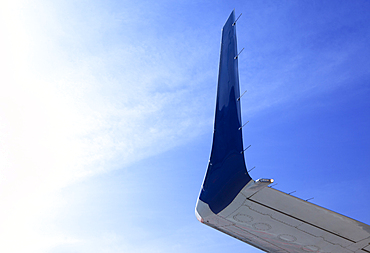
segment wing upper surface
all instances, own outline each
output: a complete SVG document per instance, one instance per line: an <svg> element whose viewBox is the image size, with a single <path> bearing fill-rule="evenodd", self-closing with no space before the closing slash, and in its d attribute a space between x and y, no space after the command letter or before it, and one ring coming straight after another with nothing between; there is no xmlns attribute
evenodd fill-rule
<svg viewBox="0 0 370 253"><path fill-rule="evenodd" d="M370 226L363 223L337 213L287 194L268 187L255 191L249 186L254 184L254 182L250 182L238 195L230 205L218 214L207 213L203 203L198 203L199 206L204 208L199 208L204 215L203 220L204 223L236 238L267 252L279 252L302 253L307 252L330 253L368 253L370 246Z"/></svg>

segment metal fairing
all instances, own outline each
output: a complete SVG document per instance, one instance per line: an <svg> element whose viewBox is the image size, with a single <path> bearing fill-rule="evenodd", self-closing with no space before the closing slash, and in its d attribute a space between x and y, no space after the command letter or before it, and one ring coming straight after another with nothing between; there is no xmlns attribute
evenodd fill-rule
<svg viewBox="0 0 370 253"><path fill-rule="evenodd" d="M239 97L238 63L235 24L235 15L233 10L222 30L222 36L220 62L212 149L206 174L196 206L196 217L203 223L260 249L266 252L278 252L301 253L307 252L328 253L370 253L370 226L280 191L267 187L273 180L261 179L254 181L249 175L246 170L243 152L241 122L241 117Z"/></svg>

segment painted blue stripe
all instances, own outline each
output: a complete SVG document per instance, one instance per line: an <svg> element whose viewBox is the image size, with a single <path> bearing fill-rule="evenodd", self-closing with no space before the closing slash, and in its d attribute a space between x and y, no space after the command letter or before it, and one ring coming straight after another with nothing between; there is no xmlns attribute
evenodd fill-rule
<svg viewBox="0 0 370 253"><path fill-rule="evenodd" d="M240 95L238 69L238 59L233 58L237 55L236 26L233 25L235 19L235 12L233 11L226 22L222 30L222 37L219 70L216 106L213 141L211 154L206 175L199 198L204 202L208 204L211 210L216 214L220 212L230 204L240 191L251 179L246 169L243 151L242 132L239 128L241 125L241 118L240 101L237 101Z"/></svg>

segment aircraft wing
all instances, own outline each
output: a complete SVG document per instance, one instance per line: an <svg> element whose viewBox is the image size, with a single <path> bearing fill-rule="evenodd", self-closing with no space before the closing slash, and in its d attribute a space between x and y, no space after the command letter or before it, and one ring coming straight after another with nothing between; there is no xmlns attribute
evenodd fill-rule
<svg viewBox="0 0 370 253"><path fill-rule="evenodd" d="M249 175L246 169L243 151L238 65L235 18L234 10L226 22L222 30L222 36L214 129L212 148L207 170L197 203L195 212L198 220L207 225L267 252L276 252L303 253L307 252L328 253L370 253L370 226L350 218L303 200L266 186L272 183L273 179L261 179L254 181Z"/></svg>

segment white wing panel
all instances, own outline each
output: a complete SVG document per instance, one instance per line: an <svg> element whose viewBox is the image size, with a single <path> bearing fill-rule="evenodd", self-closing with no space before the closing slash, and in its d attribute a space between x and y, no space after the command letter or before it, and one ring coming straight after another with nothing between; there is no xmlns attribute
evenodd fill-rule
<svg viewBox="0 0 370 253"><path fill-rule="evenodd" d="M305 223L296 219L292 218L287 215L274 211L266 207L250 201L246 200L243 206L239 208L226 219L235 224L234 226L240 229L239 231L243 231L246 237L253 235L260 240L264 241L264 247L269 249L272 252L279 252L284 249L287 252L339 252L348 253L352 252L339 245L327 240L323 235L324 231L314 231L321 233L316 234L312 230L311 233L298 228L305 226ZM343 244L350 245L350 241L344 240ZM333 241L338 240L336 235L335 238L331 238ZM275 250L279 247L279 251Z"/></svg>
<svg viewBox="0 0 370 253"><path fill-rule="evenodd" d="M316 237L320 237L324 240L334 245L338 245L344 248L349 246L354 243L350 241L336 235L328 232L319 228L318 228L306 223L302 223L301 225L297 227L297 229L305 233Z"/></svg>
<svg viewBox="0 0 370 253"><path fill-rule="evenodd" d="M208 210L197 214L204 219L204 223L267 252L296 253L314 252L321 253L370 253L370 226L313 204L268 187L255 189L255 184L251 183L246 186L226 209L216 215L206 208L207 204L202 203L197 210Z"/></svg>
<svg viewBox="0 0 370 253"><path fill-rule="evenodd" d="M292 196L268 187L266 187L251 197L250 199L277 211L296 218L319 228L342 237L355 243L369 237L370 235L370 226L342 215L329 210Z"/></svg>
<svg viewBox="0 0 370 253"><path fill-rule="evenodd" d="M367 246L362 249L365 250L365 251L370 252L370 245Z"/></svg>
<svg viewBox="0 0 370 253"><path fill-rule="evenodd" d="M229 226L224 228L223 227L223 232L233 236L234 237L245 242L254 246L264 251L270 252L283 253L288 253L289 251L279 247L272 242L265 239L257 236L252 233L247 231L248 230L244 230L237 226Z"/></svg>

